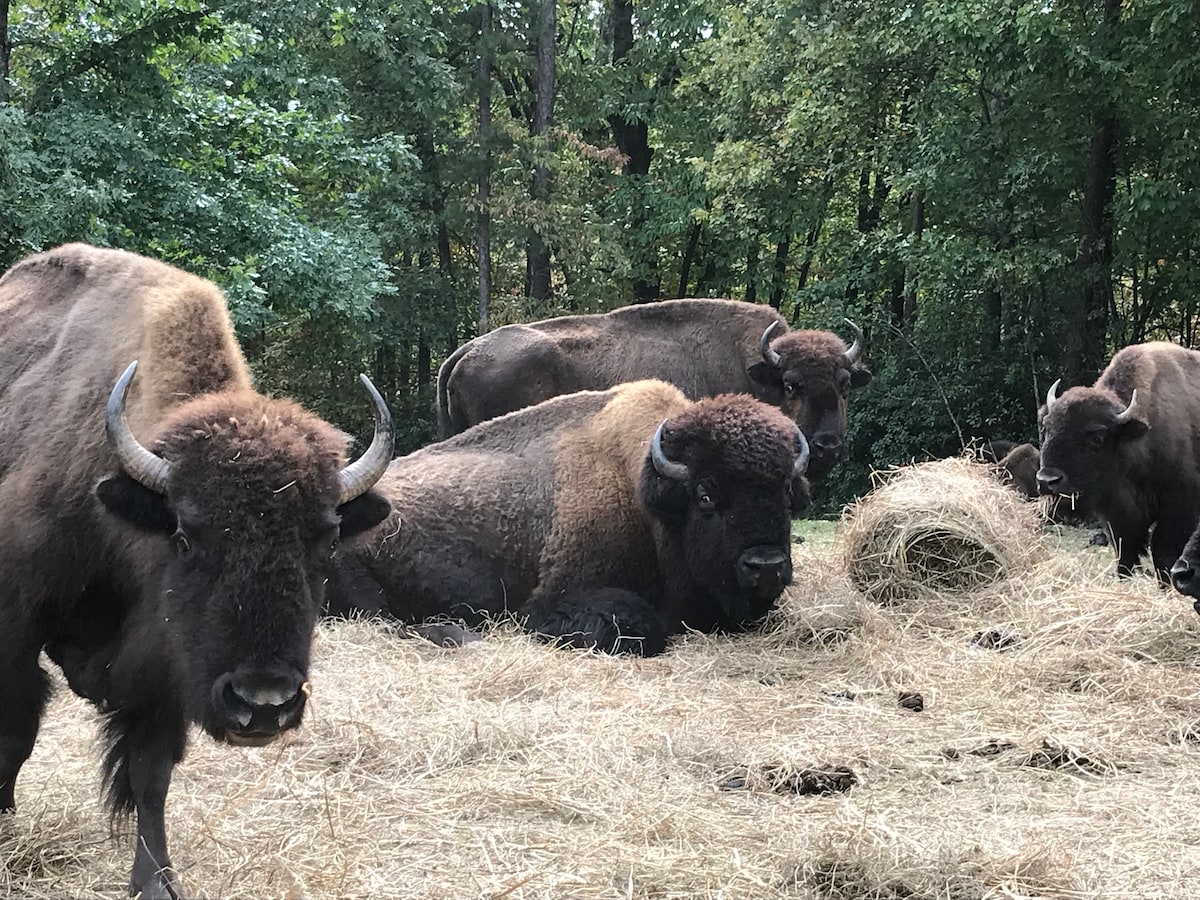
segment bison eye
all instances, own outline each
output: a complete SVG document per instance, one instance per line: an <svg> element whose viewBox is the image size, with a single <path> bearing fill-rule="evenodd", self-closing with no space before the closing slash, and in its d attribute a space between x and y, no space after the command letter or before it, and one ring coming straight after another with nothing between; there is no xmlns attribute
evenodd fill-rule
<svg viewBox="0 0 1200 900"><path fill-rule="evenodd" d="M716 509L716 504L707 490L703 486L697 487L697 504L699 509L703 512L710 512Z"/></svg>
<svg viewBox="0 0 1200 900"><path fill-rule="evenodd" d="M799 385L794 382L785 382L784 387L785 393L790 396L795 395L799 390Z"/></svg>
<svg viewBox="0 0 1200 900"><path fill-rule="evenodd" d="M170 538L174 550L180 555L185 555L191 552L192 547L189 540L182 530L177 530Z"/></svg>

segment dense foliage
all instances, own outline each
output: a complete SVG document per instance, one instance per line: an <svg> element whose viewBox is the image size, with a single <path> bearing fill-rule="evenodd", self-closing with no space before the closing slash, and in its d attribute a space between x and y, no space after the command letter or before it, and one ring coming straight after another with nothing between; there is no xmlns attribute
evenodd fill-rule
<svg viewBox="0 0 1200 900"><path fill-rule="evenodd" d="M734 296L778 306L795 325L841 329L848 316L867 330L875 382L852 402L852 455L824 494L832 505L862 488L870 468L955 450L970 437L1032 437L1037 402L1051 380L1090 381L1115 347L1156 337L1194 343L1199 278L1200 9L1188 0L907 0L799 0L450 3L302 0L287 5L193 0L0 0L0 269L33 251L76 239L149 253L211 277L228 291L244 345L266 387L293 392L338 422L364 424L353 373L370 371L402 419L401 450L431 438L432 379L442 357L487 319L489 325L675 296ZM481 241L491 262L480 307ZM549 285L541 282L536 254L549 252Z"/></svg>

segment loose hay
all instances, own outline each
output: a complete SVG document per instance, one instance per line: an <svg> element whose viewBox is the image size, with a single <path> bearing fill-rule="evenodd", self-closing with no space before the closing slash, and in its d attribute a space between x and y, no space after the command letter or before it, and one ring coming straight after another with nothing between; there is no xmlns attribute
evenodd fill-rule
<svg viewBox="0 0 1200 900"><path fill-rule="evenodd" d="M690 634L657 660L615 659L545 648L510 630L455 651L405 639L371 622L322 623L314 649L312 710L302 730L273 746L254 750L219 747L198 734L172 785L167 814L174 858L190 896L217 898L403 898L407 900L993 900L1135 900L1200 897L1200 747L1190 737L1200 716L1200 621L1186 600L1143 577L1117 581L1106 553L1084 549L1085 534L1048 539L1045 559L963 602L881 607L858 594L839 565L843 547L796 550L796 581L767 631L735 638ZM127 828L111 834L99 802L95 714L59 686L33 757L17 783L18 814L0 817L0 898L122 898L134 841ZM972 636L1003 621L1022 639L1003 653L971 646ZM849 790L804 794L805 771L852 772ZM920 692L926 705L919 715L898 705L901 691ZM721 789L739 771L745 789Z"/></svg>
<svg viewBox="0 0 1200 900"><path fill-rule="evenodd" d="M1041 555L1040 516L1037 507L997 480L981 465L962 457L904 467L877 476L878 487L848 509L845 525L845 564L852 581L866 596L880 603L932 594L967 594L993 585L1028 567Z"/></svg>

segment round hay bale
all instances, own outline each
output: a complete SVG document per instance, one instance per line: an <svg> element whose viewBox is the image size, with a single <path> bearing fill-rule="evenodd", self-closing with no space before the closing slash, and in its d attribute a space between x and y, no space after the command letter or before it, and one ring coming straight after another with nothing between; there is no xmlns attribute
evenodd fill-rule
<svg viewBox="0 0 1200 900"><path fill-rule="evenodd" d="M1044 552L1039 530L1041 519L1039 508L993 477L983 465L961 457L898 468L875 476L877 487L850 507L845 516L844 549L846 570L856 587L877 603L938 594L967 594L995 584L1027 569Z"/></svg>

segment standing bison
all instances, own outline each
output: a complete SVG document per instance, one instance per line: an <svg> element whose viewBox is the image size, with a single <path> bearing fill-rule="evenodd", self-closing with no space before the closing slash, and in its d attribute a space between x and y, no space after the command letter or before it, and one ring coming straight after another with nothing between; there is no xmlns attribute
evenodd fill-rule
<svg viewBox="0 0 1200 900"><path fill-rule="evenodd" d="M437 381L439 431L446 438L481 422L561 394L584 390L603 390L627 381L655 378L676 385L691 400L724 393L748 393L776 407L798 423L813 449L809 478L822 478L840 458L846 427L846 404L849 391L869 384L872 374L859 361L863 347L862 333L850 322L855 342L848 348L838 336L826 331L789 331L783 318L770 307L732 300L686 299L631 306L604 314L569 316L500 328L461 345L440 368Z"/></svg>
<svg viewBox="0 0 1200 900"><path fill-rule="evenodd" d="M1077 505L1103 519L1118 549L1118 574L1129 575L1149 543L1153 564L1163 579L1181 552L1200 514L1200 373L1200 354L1163 341L1127 347L1118 352L1093 387L1074 387L1057 396L1058 381L1050 389L1038 419L1041 433L1041 467L1036 475L1040 492L1074 498Z"/></svg>
<svg viewBox="0 0 1200 900"><path fill-rule="evenodd" d="M384 612L410 623L447 615L473 623L508 612L516 615L530 631L571 645L652 655L663 651L668 635L686 629L741 630L765 616L791 578L790 517L809 502L804 474L809 452L801 430L780 412L741 394L690 401L675 386L643 380L600 392L576 392L482 424L465 433L394 461L378 487L399 511L373 532L374 538L341 557L339 587L330 589L331 613Z"/></svg>
<svg viewBox="0 0 1200 900"><path fill-rule="evenodd" d="M114 814L136 813L138 830L129 891L145 898L178 897L165 837L165 801L174 766L184 755L189 722L199 723L215 739L238 745L261 745L299 724L306 704L311 637L336 543L379 522L390 508L372 489L391 456L391 422L384 402L364 378L376 407L376 437L361 460L345 465L346 436L293 403L256 394L220 292L210 282L130 253L74 244L31 257L0 278L0 507L6 516L0 544L5 590L0 600L0 811L14 808L16 776L32 750L50 687L38 657L44 646L73 689L105 711L107 797Z"/></svg>

